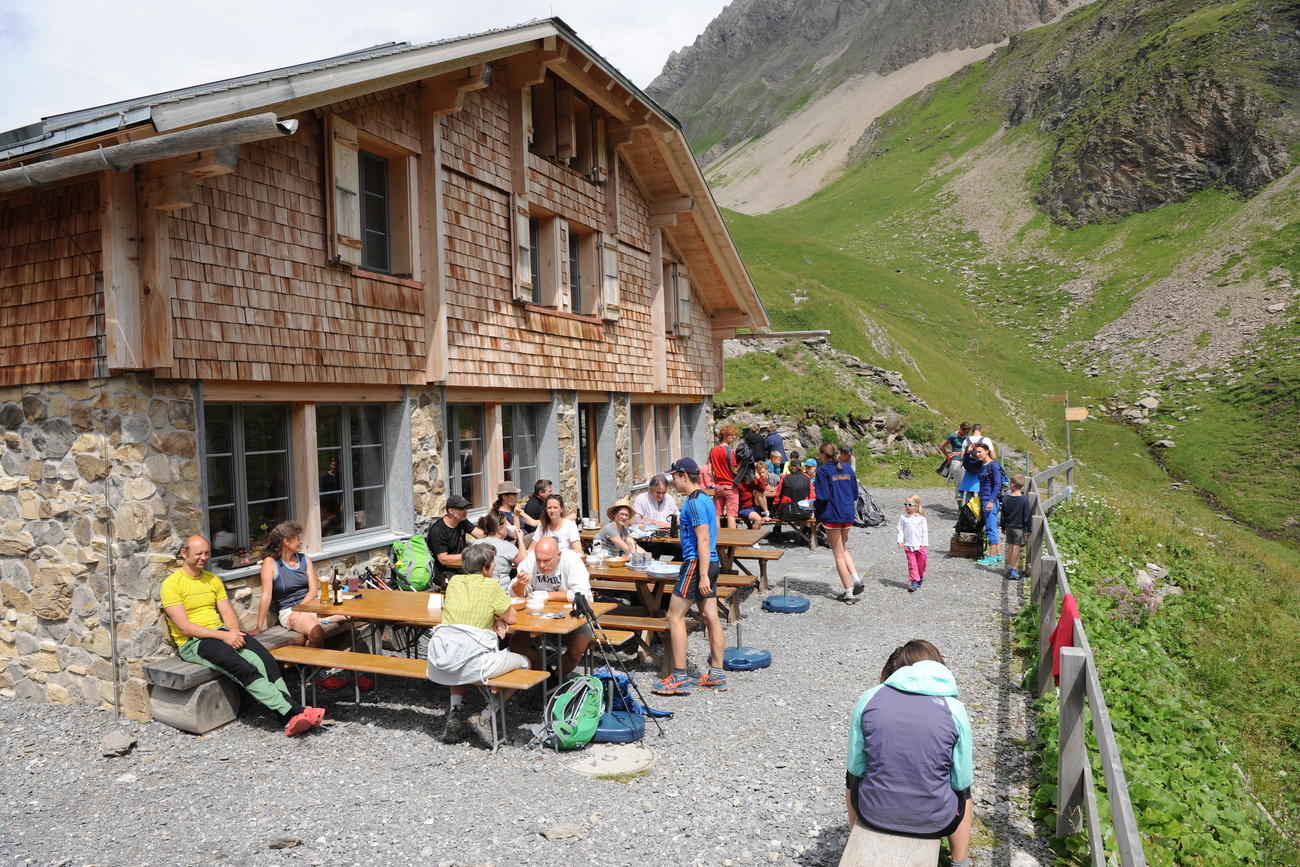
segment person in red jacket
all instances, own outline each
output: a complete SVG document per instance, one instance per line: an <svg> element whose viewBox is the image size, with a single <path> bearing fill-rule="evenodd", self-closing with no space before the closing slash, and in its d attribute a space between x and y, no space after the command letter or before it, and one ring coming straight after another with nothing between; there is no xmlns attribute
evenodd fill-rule
<svg viewBox="0 0 1300 867"><path fill-rule="evenodd" d="M711 449L708 458L708 466L714 482L714 498L721 526L734 528L739 510L739 493L735 483L735 471L738 465L733 446L740 435L739 428L730 424L725 424L718 429L717 434L718 444Z"/></svg>

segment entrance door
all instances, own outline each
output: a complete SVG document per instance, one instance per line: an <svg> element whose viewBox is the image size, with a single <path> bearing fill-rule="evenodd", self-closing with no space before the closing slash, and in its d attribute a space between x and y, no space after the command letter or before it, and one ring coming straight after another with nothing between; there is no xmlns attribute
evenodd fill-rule
<svg viewBox="0 0 1300 867"><path fill-rule="evenodd" d="M597 404L580 404L578 418L580 486L580 515L584 517L595 517L599 523L602 517L597 514L600 502L599 495L596 451L598 439L597 418Z"/></svg>

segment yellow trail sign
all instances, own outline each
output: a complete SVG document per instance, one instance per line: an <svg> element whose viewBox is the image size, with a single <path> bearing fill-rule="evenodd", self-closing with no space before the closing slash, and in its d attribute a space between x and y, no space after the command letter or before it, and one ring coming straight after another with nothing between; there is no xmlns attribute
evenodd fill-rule
<svg viewBox="0 0 1300 867"><path fill-rule="evenodd" d="M1089 417L1089 410L1085 407L1067 407L1065 410L1065 419L1068 421L1078 421L1083 420Z"/></svg>

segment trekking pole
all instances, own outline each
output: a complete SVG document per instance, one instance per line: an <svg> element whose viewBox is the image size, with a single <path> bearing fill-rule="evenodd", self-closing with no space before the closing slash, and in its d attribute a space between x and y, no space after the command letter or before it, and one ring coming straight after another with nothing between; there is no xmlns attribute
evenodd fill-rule
<svg viewBox="0 0 1300 867"><path fill-rule="evenodd" d="M596 643L605 662L607 668L612 674L616 672L609 655L613 651L613 647L589 602L583 594L576 594L574 604L575 608L580 616L587 620L593 629L593 633L596 637ZM647 711L645 715L653 720L660 737L666 733L657 718L648 712L650 707L634 677L627 671L625 666L618 670L627 677L628 681L640 702Z"/></svg>

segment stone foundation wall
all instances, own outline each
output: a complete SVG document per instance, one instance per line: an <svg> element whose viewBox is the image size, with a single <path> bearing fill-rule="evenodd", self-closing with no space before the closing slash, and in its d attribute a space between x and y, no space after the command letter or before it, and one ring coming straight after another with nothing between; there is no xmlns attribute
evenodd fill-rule
<svg viewBox="0 0 1300 867"><path fill-rule="evenodd" d="M445 513L447 466L446 460L445 423L443 415L443 390L438 386L411 393L411 427L413 467L414 505L417 530L423 531L431 520Z"/></svg>
<svg viewBox="0 0 1300 867"><path fill-rule="evenodd" d="M611 407L612 417L615 428L615 475L619 497L627 496L631 489L633 478L631 458L630 397L627 393L618 393L612 396Z"/></svg>
<svg viewBox="0 0 1300 867"><path fill-rule="evenodd" d="M559 473L554 486L558 493L563 497L566 508L571 511L579 508L581 501L579 489L580 481L580 473L578 457L579 444L578 427L578 403L576 391L556 391L557 421L557 435L559 450Z"/></svg>
<svg viewBox="0 0 1300 867"><path fill-rule="evenodd" d="M115 615L123 712L134 719L148 719L148 696L142 673L143 660L168 648L157 600L158 584L176 566L175 555L184 537L202 528L193 389L189 383L155 381L146 374L133 374L105 379L0 389L0 601L3 605L3 626L0 631L0 695L28 700L111 706L114 695L110 627ZM117 608L110 612L110 566Z"/></svg>

